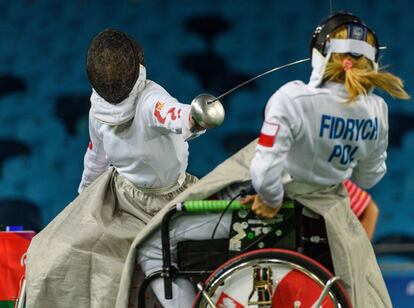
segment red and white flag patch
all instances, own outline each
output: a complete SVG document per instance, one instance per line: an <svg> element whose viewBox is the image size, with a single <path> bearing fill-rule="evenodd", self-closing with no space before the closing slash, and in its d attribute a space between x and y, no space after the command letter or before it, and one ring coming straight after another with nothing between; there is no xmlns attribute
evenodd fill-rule
<svg viewBox="0 0 414 308"><path fill-rule="evenodd" d="M263 124L259 138L258 144L259 144L265 147L272 147L274 144L276 140L279 129L279 125L277 124L270 123L265 121Z"/></svg>

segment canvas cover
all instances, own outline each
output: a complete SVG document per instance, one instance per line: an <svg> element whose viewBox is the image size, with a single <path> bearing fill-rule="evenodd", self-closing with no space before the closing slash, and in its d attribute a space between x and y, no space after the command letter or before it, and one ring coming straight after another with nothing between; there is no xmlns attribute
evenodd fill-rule
<svg viewBox="0 0 414 308"><path fill-rule="evenodd" d="M27 281L27 294L26 307L53 308L73 307L114 308L120 279L125 260L131 244L136 236L152 218L151 213L161 208L182 191L195 182L196 178L187 174L183 184L167 192L148 193L138 189L111 168L96 180L71 203L43 230L34 238L28 250L26 275Z"/></svg>
<svg viewBox="0 0 414 308"><path fill-rule="evenodd" d="M336 275L340 276L348 293L353 306L357 308L387 308L392 307L390 299L370 242L357 219L350 209L348 196L344 185L324 186L292 182L286 185L286 194L291 197L297 199L300 203L323 216L325 220ZM254 141L221 164L194 185L179 195L157 214L151 221L137 236L131 246L125 264L122 275L116 304L116 308L127 308L130 296L135 298L136 294L130 294L131 281L136 264L136 251L147 236L159 228L163 216L173 205L186 200L198 200L206 198L232 183L250 181L249 169L257 141Z"/></svg>
<svg viewBox="0 0 414 308"><path fill-rule="evenodd" d="M204 199L232 183L243 182L250 180L249 167L256 145L255 141L221 164L201 180L180 194L152 218L138 207L134 206L134 189L123 181L117 181L114 170L110 170L99 178L45 228L33 241L28 251L27 268L27 307L128 307L130 299L137 296L131 293L131 282L136 266L136 250L146 237L158 228L165 213L176 203L187 200ZM348 202L347 194L342 184L329 187L292 182L286 185L286 193L325 218L328 235L336 274L341 277L354 307L391 307L391 303L371 245L358 221L351 211Z"/></svg>

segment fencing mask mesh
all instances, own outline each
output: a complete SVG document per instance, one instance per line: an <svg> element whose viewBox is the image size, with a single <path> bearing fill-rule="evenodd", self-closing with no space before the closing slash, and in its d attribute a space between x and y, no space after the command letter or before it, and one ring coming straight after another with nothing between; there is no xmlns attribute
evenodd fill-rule
<svg viewBox="0 0 414 308"><path fill-rule="evenodd" d="M90 44L87 55L87 72L89 80L96 92L103 98L110 103L117 104L127 98L138 78L139 74L139 64L144 65L144 59L143 52L139 44L132 38L120 31L112 29L106 29L95 36Z"/></svg>

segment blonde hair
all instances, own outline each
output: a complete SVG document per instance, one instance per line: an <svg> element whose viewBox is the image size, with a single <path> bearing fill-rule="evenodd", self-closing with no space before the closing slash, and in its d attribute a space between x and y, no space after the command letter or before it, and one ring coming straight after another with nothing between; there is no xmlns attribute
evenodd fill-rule
<svg viewBox="0 0 414 308"><path fill-rule="evenodd" d="M403 99L409 99L410 97L404 89L402 80L398 77L388 72L375 70L372 62L364 56L358 57L354 57L348 54L333 53L326 67L323 81L332 81L344 83L346 89L349 95L348 103L354 101L358 96L362 94L366 95L371 88L376 87L382 89L394 98ZM347 29L345 25L331 34L330 38L347 39ZM370 32L368 32L368 43L374 46L375 44L375 36Z"/></svg>

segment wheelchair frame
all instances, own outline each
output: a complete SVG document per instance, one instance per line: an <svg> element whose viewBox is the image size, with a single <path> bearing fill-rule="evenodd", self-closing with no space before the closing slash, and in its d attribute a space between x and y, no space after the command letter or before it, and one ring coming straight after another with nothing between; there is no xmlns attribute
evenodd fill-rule
<svg viewBox="0 0 414 308"><path fill-rule="evenodd" d="M174 208L170 209L162 219L161 230L161 237L163 261L163 265L161 270L154 272L146 277L141 284L138 290L138 307L145 307L145 292L150 283L156 279L163 278L164 282L165 299L172 299L172 289L173 279L178 278L202 277L213 273L213 270L209 271L203 270L195 270L191 271L187 270L181 270L172 265L171 259L170 236L169 238L170 225L170 221L176 214L185 212L185 205L181 204L177 204ZM315 242L315 238L302 236L301 231L302 216L301 212L304 207L296 201L293 201L295 206L295 221L296 235L295 240L296 252L303 253L304 243L311 242ZM321 295L326 296L333 283L338 279L338 277L334 277L327 282ZM316 242L326 243L327 239L317 237ZM203 293L203 288L202 284L198 284L198 289Z"/></svg>

